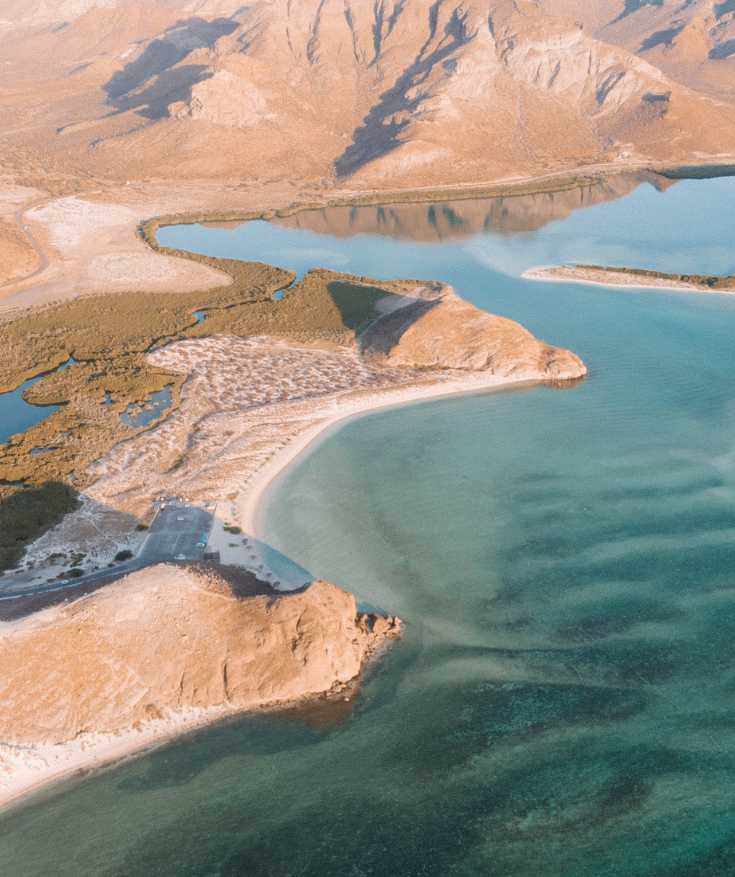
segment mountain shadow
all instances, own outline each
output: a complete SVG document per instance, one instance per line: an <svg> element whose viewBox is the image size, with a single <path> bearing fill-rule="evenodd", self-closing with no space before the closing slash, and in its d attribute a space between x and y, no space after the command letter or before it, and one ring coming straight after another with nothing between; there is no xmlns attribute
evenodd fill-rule
<svg viewBox="0 0 735 877"><path fill-rule="evenodd" d="M382 94L379 101L370 111L359 128L354 132L353 141L335 162L335 171L339 177L349 176L368 163L392 151L400 145L400 136L426 96L422 87L437 66L448 61L451 55L474 38L475 34L468 30L467 21L469 13L459 8L455 10L444 30L444 37L432 52L427 51L436 34L441 0L437 0L432 6L430 12L430 32L429 37L416 58L398 79L392 88Z"/></svg>
<svg viewBox="0 0 735 877"><path fill-rule="evenodd" d="M192 86L210 75L204 65L190 65L184 68L172 69L194 51L204 48L212 48L218 39L233 32L239 24L231 18L220 18L210 21L194 17L179 22L149 43L138 57L112 76L104 87L109 103L119 112L135 109L142 109L141 115L155 119L166 115L165 97L168 103L179 100L185 100L190 96ZM142 92L138 90L155 78L155 82Z"/></svg>
<svg viewBox="0 0 735 877"><path fill-rule="evenodd" d="M60 522L65 515L78 507L79 503L78 493L70 486L61 482L51 481L40 485L21 488L0 501L0 576L4 571L15 567L20 561L27 545Z"/></svg>
<svg viewBox="0 0 735 877"><path fill-rule="evenodd" d="M732 56L735 55L735 39L731 39L713 48L709 54L709 58L713 60L723 60Z"/></svg>

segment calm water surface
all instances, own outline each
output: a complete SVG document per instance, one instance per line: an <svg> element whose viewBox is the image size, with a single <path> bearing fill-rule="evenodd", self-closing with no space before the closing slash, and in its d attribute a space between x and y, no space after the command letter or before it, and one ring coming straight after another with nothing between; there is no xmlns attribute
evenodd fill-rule
<svg viewBox="0 0 735 877"><path fill-rule="evenodd" d="M257 222L232 230L195 227L162 231L162 242L222 255L261 259L302 271L318 263L378 276L438 276L480 306L518 319L548 340L577 350L590 365L590 379L571 391L545 389L457 398L380 413L347 424L278 484L264 510L270 543L312 573L342 582L367 602L397 611L409 622L405 639L370 677L351 713L246 718L198 733L142 759L46 793L0 819L0 873L11 875L432 875L689 877L735 873L735 298L532 283L518 277L531 264L579 260L693 271L731 272L735 179L678 183L664 193L644 184L617 201L591 189L551 201L527 199L302 215L282 227ZM579 205L602 202L566 216L573 196Z"/></svg>
<svg viewBox="0 0 735 877"><path fill-rule="evenodd" d="M24 432L31 427L44 420L59 409L59 405L33 405L25 401L23 394L44 376L39 375L23 383L15 390L0 394L0 444L6 443L12 436ZM75 363L73 357L56 369L60 371Z"/></svg>
<svg viewBox="0 0 735 877"><path fill-rule="evenodd" d="M173 400L171 386L170 384L160 390L152 392L147 398L140 403L131 403L124 412L120 415L120 419L125 425L136 428L149 425L157 419L171 406Z"/></svg>

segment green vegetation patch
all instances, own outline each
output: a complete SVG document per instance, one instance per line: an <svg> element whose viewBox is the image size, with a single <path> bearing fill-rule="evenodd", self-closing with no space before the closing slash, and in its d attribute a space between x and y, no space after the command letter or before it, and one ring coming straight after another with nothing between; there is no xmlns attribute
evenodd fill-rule
<svg viewBox="0 0 735 877"><path fill-rule="evenodd" d="M0 362L0 391L12 390L31 377L51 372L27 390L23 397L32 404L62 406L53 414L0 448L0 498L14 494L13 483L38 485L48 481L71 481L77 487L84 487L84 470L119 441L157 424L135 427L123 423L119 416L131 405L141 404L153 394L170 385L173 402L166 415L178 408L180 387L185 377L152 367L145 359L146 352L171 340L182 339L197 322L194 311L205 307L210 315L247 302L271 302L274 293L293 282L294 274L265 264L194 257L229 274L233 282L208 292L169 294L139 292L86 296L69 302L47 306L0 324L0 348L5 352ZM73 356L78 362L63 371L53 370ZM51 448L43 455L32 455L33 448Z"/></svg>
<svg viewBox="0 0 735 877"><path fill-rule="evenodd" d="M50 481L74 482L77 487L83 486L84 480L77 477L86 467L105 453L118 441L140 432L144 427L132 427L122 422L120 417L131 401L141 400L170 384L172 393L172 411L178 406L179 392L185 376L170 374L147 364L142 355L122 356L116 360L81 363L49 375L28 389L24 399L33 404L43 405L58 404L60 408L49 417L0 446L0 480L9 483L40 484ZM49 448L44 454L32 454L34 448ZM0 497L10 489L0 487Z"/></svg>
<svg viewBox="0 0 735 877"><path fill-rule="evenodd" d="M0 499L0 571L15 567L19 562L24 552L26 545L60 522L65 515L78 507L79 501L77 493L68 485L56 482L49 482L38 486L22 489L17 489L11 494Z"/></svg>
<svg viewBox="0 0 735 877"><path fill-rule="evenodd" d="M28 313L0 325L0 344L4 353L0 363L0 392L14 389L27 379L53 369L70 358L87 361L111 361L121 356L145 352L155 345L180 336L197 323L194 310L226 308L246 302L270 301L273 294L294 281L293 273L261 263L191 257L230 274L233 283L211 291L178 294L137 292L85 296L66 303L52 305ZM173 255L184 255L171 250Z"/></svg>
<svg viewBox="0 0 735 877"><path fill-rule="evenodd" d="M214 334L226 334L244 337L262 335L286 338L300 343L345 346L352 344L360 330L377 316L376 303L390 291L391 283L379 286L351 276L325 270L317 269L306 274L301 281L288 290L281 301L256 302L209 313L206 320L186 333L188 337L202 337Z"/></svg>

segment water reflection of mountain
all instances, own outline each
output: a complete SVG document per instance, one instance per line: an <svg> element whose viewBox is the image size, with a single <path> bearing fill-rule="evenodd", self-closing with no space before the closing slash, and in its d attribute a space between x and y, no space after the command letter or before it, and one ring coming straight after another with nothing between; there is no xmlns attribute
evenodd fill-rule
<svg viewBox="0 0 735 877"><path fill-rule="evenodd" d="M564 191L481 199L448 201L435 204L390 204L378 206L347 206L310 210L272 220L282 226L340 237L349 237L359 233L375 234L416 241L435 241L470 237L480 232L512 233L537 230L551 222L565 218L576 210L624 197L644 182L649 182L661 189L673 184L655 175L640 173L607 178L591 184Z"/></svg>

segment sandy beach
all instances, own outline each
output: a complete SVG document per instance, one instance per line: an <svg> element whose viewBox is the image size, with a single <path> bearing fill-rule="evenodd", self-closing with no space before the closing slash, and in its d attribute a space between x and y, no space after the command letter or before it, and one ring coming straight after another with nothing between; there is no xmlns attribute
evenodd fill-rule
<svg viewBox="0 0 735 877"><path fill-rule="evenodd" d="M524 373L508 377L485 373L472 373L462 376L427 378L420 383L377 391L348 392L311 403L309 418L301 422L301 430L284 446L273 445L267 462L258 469L246 487L227 503L238 526L250 536L265 537L261 512L263 501L268 492L286 471L312 453L330 432L347 421L383 409L401 406L451 395L498 390L538 383L538 376ZM84 734L70 743L32 747L17 747L0 744L0 808L5 807L50 784L108 766L163 744L180 735L238 713L237 709L215 709L183 711L118 734ZM273 581L276 575L266 568L261 556L254 562L251 556L253 544L249 539L248 547L240 546L223 559L255 571L265 581Z"/></svg>
<svg viewBox="0 0 735 877"><path fill-rule="evenodd" d="M239 497L236 505L238 521L243 530L262 540L266 539L267 533L261 512L266 496L291 467L299 464L321 444L331 433L351 420L382 410L401 407L425 401L434 400L449 396L508 389L525 385L529 386L539 382L537 377L523 374L510 378L489 374L471 374L464 377L420 384L411 387L388 390L381 393L352 395L335 400L332 413L318 419L287 446L276 453L257 474L246 491Z"/></svg>
<svg viewBox="0 0 735 877"><path fill-rule="evenodd" d="M24 802L35 793L73 778L81 779L90 773L114 766L134 757L138 757L175 739L211 724L249 712L267 712L297 707L302 703L314 702L318 697L279 701L245 711L240 708L214 707L207 709L190 709L177 711L175 715L157 720L152 720L123 732L107 734L87 733L68 743L36 746L17 746L0 743L0 811ZM339 693L341 699L350 698L355 691L349 686ZM377 651L370 660L379 660L382 651Z"/></svg>
<svg viewBox="0 0 735 877"><path fill-rule="evenodd" d="M540 266L529 269L521 275L524 279L554 283L572 283L609 288L621 288L635 290L653 290L729 295L735 294L735 288L713 288L703 284L698 284L664 276L638 274L633 271L627 273L570 265L568 266Z"/></svg>

